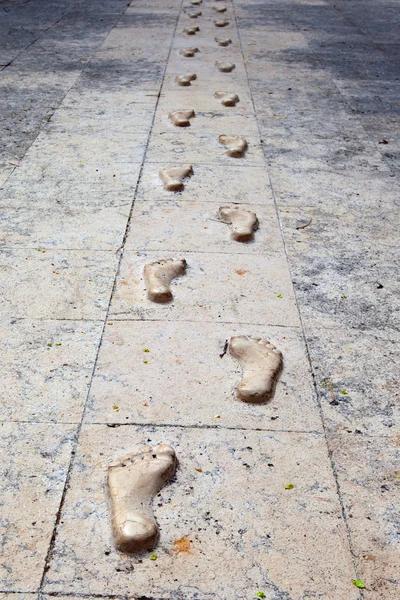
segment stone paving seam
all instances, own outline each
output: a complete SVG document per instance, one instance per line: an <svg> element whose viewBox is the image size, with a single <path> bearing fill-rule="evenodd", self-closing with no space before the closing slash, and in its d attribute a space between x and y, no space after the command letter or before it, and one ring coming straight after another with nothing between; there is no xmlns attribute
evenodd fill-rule
<svg viewBox="0 0 400 600"><path fill-rule="evenodd" d="M67 470L67 474L60 504L57 513L54 527L47 554L45 559L42 576L38 590L40 598L43 596L42 592L45 582L46 573L50 567L51 559L57 536L57 529L61 518L66 495L69 488L69 482L75 459L75 452L79 442L80 432L83 424L85 412L85 407L84 407L79 425L77 426L71 459ZM108 311L110 307L114 288L119 270L119 266L123 256L123 252L121 252L119 257L118 264L115 274L114 281L110 294L108 308L105 315L103 327L94 362L86 399L85 406L90 393L90 389L95 371L104 333L108 318ZM122 246L125 242L129 227L129 223L133 208L137 189L146 155L147 149L151 134L151 130L154 122L155 114L159 99L159 93L153 111L153 117L151 126L148 135L138 180L132 200L130 214L127 223ZM177 27L179 15L182 8L183 0L181 0L181 4L172 35L170 48L168 56L169 57L172 47L175 32ZM122 18L129 6L128 4L125 10L116 22ZM168 62L168 58L165 60L164 78ZM101 45L104 43L108 36L106 36Z"/></svg>
<svg viewBox="0 0 400 600"><path fill-rule="evenodd" d="M306 335L301 313L296 300L296 291L293 285L293 292L295 299L302 331L303 341L305 345L308 362L311 373L314 390L315 395L319 409L320 418L324 429L324 436L326 447L330 461L330 466L334 477L338 499L340 504L342 519L345 525L348 543L352 559L355 577L357 579L357 573L356 556L353 547L350 529L344 505L344 501L341 492L336 467L333 461L327 437L327 433L325 427L324 417L317 388L316 378L312 363ZM265 168L268 174L278 219L281 227L281 232L285 255L291 279L292 279L292 271L289 261L282 229L279 208L275 197L273 183L269 175L268 167L265 160ZM235 12L235 5L234 0L232 0L234 18L238 32L239 42L243 56L250 95L252 99L254 112L258 123L257 114L253 99L252 87L248 78L245 58L241 38L241 34L237 18ZM361 589L360 591L360 598L364 597ZM261 132L259 128L259 135L261 140Z"/></svg>

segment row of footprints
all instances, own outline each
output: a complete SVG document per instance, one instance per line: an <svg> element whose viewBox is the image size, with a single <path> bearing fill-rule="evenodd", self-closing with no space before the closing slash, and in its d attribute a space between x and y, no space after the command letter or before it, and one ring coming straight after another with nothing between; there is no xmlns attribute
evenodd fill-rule
<svg viewBox="0 0 400 600"><path fill-rule="evenodd" d="M177 461L174 449L165 443L154 447L144 446L111 464L108 469L108 489L111 502L112 528L117 549L124 552L136 552L153 547L158 537L158 530L151 506L154 497L175 473ZM276 380L282 367L282 353L268 341L256 336L235 335L230 340L228 347L230 355L240 363L243 369L243 377L236 389L238 399L247 402L259 403L269 400L273 394ZM159 304L172 301L171 283L173 279L184 275L186 271L186 259L164 259L145 265L144 276L148 299ZM231 226L233 241L245 243L251 241L259 223L255 213L238 204L226 204L218 209L218 220ZM159 174L165 190L172 192L183 191L185 179L194 175L192 166L160 169ZM219 141L226 149L227 154L232 157L242 157L247 149L247 141L241 136L219 135ZM195 114L191 108L172 111L168 116L175 127L188 127ZM239 101L237 94L217 91L214 95L225 106L235 106ZM188 86L198 78L194 72L176 76L176 83L181 86ZM235 68L235 64L225 61L215 61L219 71L229 73ZM181 56L189 58L195 56L199 50L196 46L180 50ZM183 34L196 35L200 28L195 26L185 28ZM221 46L227 46L232 43L230 38L217 38L216 42ZM226 19L213 21L216 27L225 27L230 23ZM203 14L199 11L186 13L188 17L195 19ZM225 13L227 9L225 5L212 7L218 13ZM192 6L200 6L203 0L191 0Z"/></svg>

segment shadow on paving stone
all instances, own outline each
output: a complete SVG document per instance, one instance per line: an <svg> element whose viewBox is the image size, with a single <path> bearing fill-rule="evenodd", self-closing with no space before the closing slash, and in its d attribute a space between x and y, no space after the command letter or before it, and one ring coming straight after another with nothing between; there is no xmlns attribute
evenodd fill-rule
<svg viewBox="0 0 400 600"><path fill-rule="evenodd" d="M151 83L155 86L160 86L164 69L164 65L159 62L154 62L145 58L136 58L133 63L128 64L123 60L96 58L89 66L82 75L79 84L86 87L101 85L109 89L116 85L120 89L133 86L138 87L142 85Z"/></svg>

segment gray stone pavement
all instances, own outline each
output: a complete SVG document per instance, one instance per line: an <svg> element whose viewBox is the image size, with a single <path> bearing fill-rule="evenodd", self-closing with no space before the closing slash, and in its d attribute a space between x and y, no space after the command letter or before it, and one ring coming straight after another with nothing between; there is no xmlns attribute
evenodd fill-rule
<svg viewBox="0 0 400 600"><path fill-rule="evenodd" d="M186 16L187 1L165 0L38 1L0 3L1 154L0 169L1 315L0 336L3 383L0 600L70 597L132 598L138 600L253 599L259 591L269 600L400 600L399 334L398 236L399 220L399 9L395 2L332 0L226 1L228 26L216 29L212 0L203 0L197 21ZM104 477L109 462L144 442L173 444L180 464L175 478L155 499L155 515L161 530L156 555L122 556L112 546ZM284 355L284 368L271 403L260 405L242 404L233 395L242 370L224 351L225 342L234 333L261 335L276 344ZM188 273L173 284L174 302L162 307L145 300L142 277L143 264L157 258L186 257ZM230 240L228 227L216 219L219 205L239 201L258 213L261 225L252 244L241 245ZM180 194L165 192L157 174L160 167L193 163L194 173ZM250 148L243 159L228 158L217 137L222 134L246 136ZM166 116L178 108L194 108L196 115L188 129L175 129ZM213 94L220 89L239 94L237 107L223 107ZM198 73L190 88L178 88L174 76L190 71ZM236 66L232 73L218 73L214 60L231 60ZM187 45L200 47L195 57L186 59L178 51ZM215 35L230 36L231 46L217 46ZM193 37L182 30L195 22L201 30ZM189 541L189 552L178 552L181 537Z"/></svg>

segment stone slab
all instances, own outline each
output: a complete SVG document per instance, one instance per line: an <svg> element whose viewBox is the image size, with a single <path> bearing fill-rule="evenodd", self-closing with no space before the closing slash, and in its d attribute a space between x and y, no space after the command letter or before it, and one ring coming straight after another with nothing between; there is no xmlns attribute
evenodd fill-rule
<svg viewBox="0 0 400 600"><path fill-rule="evenodd" d="M3 453L1 486L2 490L1 512L2 516L1 525L3 544L3 554L0 568L2 591L36 591L41 581L45 560L55 524L69 464L75 427L66 425L1 423L0 445Z"/></svg>
<svg viewBox="0 0 400 600"><path fill-rule="evenodd" d="M351 581L354 577L352 562L324 439L317 435L228 431L209 429L153 428L84 426L74 470L67 496L49 570L46 575L45 592L120 594L162 598L183 597L189 599L214 597L229 598L235 589L235 598L251 600L257 591L263 591L266 598L311 596L322 593L326 599L337 600L338 596L354 600L360 596ZM110 460L125 454L142 441L154 444L160 441L172 444L176 448L179 464L176 477L157 497L156 516L161 533L156 560L150 560L150 552L133 558L116 553L111 544L105 488L106 469ZM190 553L174 552L174 541L187 536L190 541ZM288 482L294 483L292 491L284 488Z"/></svg>
<svg viewBox="0 0 400 600"><path fill-rule="evenodd" d="M1 259L1 268L4 276L0 290L3 298L3 317L59 319L103 319L107 309L118 258L114 252L61 251L37 249L6 249L2 250Z"/></svg>
<svg viewBox="0 0 400 600"><path fill-rule="evenodd" d="M359 578L365 583L364 598L370 600L397 600L399 593L398 573L400 568L399 527L398 508L400 500L399 461L400 448L398 436L390 438L351 436L330 436L329 443L340 486L344 507L347 517Z"/></svg>
<svg viewBox="0 0 400 600"><path fill-rule="evenodd" d="M142 173L137 193L137 197L146 201L165 201L170 200L212 202L216 210L223 203L233 202L248 204L264 204L273 207L273 198L268 175L264 167L243 165L241 160L234 165L193 164L193 175L184 182L185 186L183 191L174 193L164 190L163 185L159 177L159 169L190 164L184 156L181 161L173 160L167 163L166 156L164 162L150 164L146 161Z"/></svg>
<svg viewBox="0 0 400 600"><path fill-rule="evenodd" d="M157 304L147 299L143 278L143 268L148 263L167 258L182 258L163 252L148 252L144 253L125 251L110 308L110 318L131 319L206 321L295 326L300 324L291 283L290 276L285 257L273 253L263 256L244 254L237 255L219 254L218 261L213 253L193 253L185 252L182 257L187 260L187 270L185 275L174 280L172 284L173 301L166 304Z"/></svg>
<svg viewBox="0 0 400 600"><path fill-rule="evenodd" d="M183 163L193 163L211 165L263 166L264 160L258 136L252 136L248 135L244 136L248 143L248 149L242 157L235 158L227 155L226 148L217 140L220 134L227 134L224 130L217 135L198 135L184 131L180 133L168 133L152 136L150 140L146 156L148 162L153 163L161 163L167 156L171 163L179 161Z"/></svg>
<svg viewBox="0 0 400 600"><path fill-rule="evenodd" d="M281 328L260 325L162 322L144 322L110 321L104 337L86 414L86 422L168 424L190 427L216 427L294 431L321 431L320 413L315 400L305 348L299 330L287 327ZM248 404L238 401L234 391L243 374L240 365L225 352L225 344L235 333L262 336L280 348L284 357L284 369L278 381L273 399L267 404Z"/></svg>
<svg viewBox="0 0 400 600"><path fill-rule="evenodd" d="M0 327L0 362L3 375L2 402L2 421L34 422L80 423L103 326L103 322L62 321L14 319L10 321L3 321Z"/></svg>
<svg viewBox="0 0 400 600"><path fill-rule="evenodd" d="M158 202L153 202L137 199L133 209L129 232L126 239L125 248L130 250L143 251L151 250L159 251L164 250L178 252L201 252L205 251L219 253L244 254L269 254L273 252L282 252L283 248L281 234L275 209L261 204L246 205L247 209L256 212L259 222L259 229L255 232L253 241L243 243L239 243L231 239L231 228L218 219L218 209L207 202L196 202L173 200Z"/></svg>

